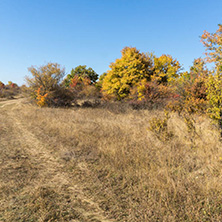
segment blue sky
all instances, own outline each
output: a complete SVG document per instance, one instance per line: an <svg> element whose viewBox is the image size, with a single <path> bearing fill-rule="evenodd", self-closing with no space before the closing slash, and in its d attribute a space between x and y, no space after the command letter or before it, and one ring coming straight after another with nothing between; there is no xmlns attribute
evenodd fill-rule
<svg viewBox="0 0 222 222"><path fill-rule="evenodd" d="M6 83L10 80L20 85L24 83L24 76L29 74L27 68L33 65L39 66L51 62L57 62L66 68L67 75L71 69L79 65L86 65L93 68L99 74L101 74L109 69L109 64L117 58L121 57L121 51L124 46L132 46L136 47L143 52L154 52L158 57L162 54L169 54L178 59L185 69L188 70L194 58L202 57L205 49L200 42L200 37L205 29L210 32L215 32L219 23L222 23L222 0L184 0L180 1L172 0L0 0L0 81Z"/></svg>

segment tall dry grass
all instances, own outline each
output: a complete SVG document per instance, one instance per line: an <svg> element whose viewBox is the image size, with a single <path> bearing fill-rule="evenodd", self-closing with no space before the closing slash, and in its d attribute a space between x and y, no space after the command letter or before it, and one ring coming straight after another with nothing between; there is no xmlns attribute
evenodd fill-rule
<svg viewBox="0 0 222 222"><path fill-rule="evenodd" d="M56 155L64 164L64 169L76 183L82 184L85 194L99 205L108 216L118 221L222 221L222 145L217 128L211 124L209 119L203 116L194 116L189 120L195 125L191 129L186 119L173 113L169 114L166 129L171 136L161 139L155 132L150 130L149 123L154 118L164 118L164 113L159 110L135 110L127 109L123 111L113 108L89 108L63 109L39 108L28 105L15 109L14 113L24 126L38 138L42 143L46 144L52 155Z"/></svg>

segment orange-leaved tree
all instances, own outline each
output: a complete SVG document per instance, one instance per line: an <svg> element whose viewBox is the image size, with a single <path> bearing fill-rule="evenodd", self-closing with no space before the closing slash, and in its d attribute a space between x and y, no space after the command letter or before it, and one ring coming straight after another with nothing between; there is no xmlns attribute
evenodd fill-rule
<svg viewBox="0 0 222 222"><path fill-rule="evenodd" d="M203 59L199 58L194 60L193 64L190 68L190 72L183 72L180 76L176 81L174 85L175 85L175 91L178 96L175 101L174 99L169 106L169 107L176 111L185 111L189 113L200 112L205 112L207 107L207 91L206 93L207 87L206 85L210 72L207 68L205 63Z"/></svg>
<svg viewBox="0 0 222 222"><path fill-rule="evenodd" d="M136 103L134 104L151 105L156 107L162 106L160 107L166 106L170 99L174 97L174 93L171 86L166 85L164 84L160 84L156 81L152 81L142 80L131 90L131 94L130 97L132 100L131 102Z"/></svg>
<svg viewBox="0 0 222 222"><path fill-rule="evenodd" d="M218 29L217 29L215 33L211 33L211 35L209 32L205 31L201 38L202 43L203 43L206 48L206 58L208 62L212 62L216 65L215 66L213 73L211 74L207 83L207 96L209 100L209 107L208 112L210 117L217 122L221 130L221 136L222 134L222 25L220 24Z"/></svg>
<svg viewBox="0 0 222 222"><path fill-rule="evenodd" d="M208 62L215 62L217 66L218 65L221 65L222 59L222 26L221 24L217 25L219 26L215 33L210 33L206 31L205 30L203 34L201 37L201 41L204 45L206 48L206 58Z"/></svg>
<svg viewBox="0 0 222 222"><path fill-rule="evenodd" d="M96 82L98 78L98 74L91 68L92 67L86 68L86 65L80 65L75 68L71 70L71 73L67 75L63 82L67 89L69 89L71 93L72 92L76 99L85 98L95 98L99 97L99 90L101 90L97 87L96 86Z"/></svg>

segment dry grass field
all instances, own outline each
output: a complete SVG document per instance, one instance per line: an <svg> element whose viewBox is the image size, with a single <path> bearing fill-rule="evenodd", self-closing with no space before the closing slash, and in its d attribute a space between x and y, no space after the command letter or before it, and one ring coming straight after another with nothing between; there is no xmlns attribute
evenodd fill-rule
<svg viewBox="0 0 222 222"><path fill-rule="evenodd" d="M139 110L123 109L119 107L59 109L34 107L22 99L0 105L0 221L98 221L205 221L222 221L222 144L217 130L206 117L195 116L187 120L175 114L170 115L164 130L157 132L150 130L149 122L155 117L164 118L164 112L156 110Z"/></svg>

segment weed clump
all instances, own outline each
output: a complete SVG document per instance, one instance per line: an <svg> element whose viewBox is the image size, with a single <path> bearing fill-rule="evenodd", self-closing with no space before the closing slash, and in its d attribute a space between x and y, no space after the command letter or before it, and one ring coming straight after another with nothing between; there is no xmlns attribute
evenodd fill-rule
<svg viewBox="0 0 222 222"><path fill-rule="evenodd" d="M165 112L165 114L164 118L157 117L153 117L149 122L149 130L154 133L154 134L158 139L162 141L166 141L172 138L173 136L173 132L171 131L169 131L168 126L169 114L168 112Z"/></svg>

